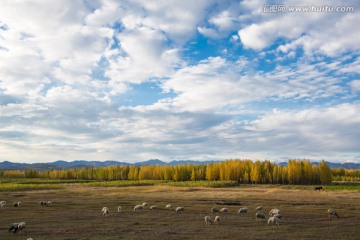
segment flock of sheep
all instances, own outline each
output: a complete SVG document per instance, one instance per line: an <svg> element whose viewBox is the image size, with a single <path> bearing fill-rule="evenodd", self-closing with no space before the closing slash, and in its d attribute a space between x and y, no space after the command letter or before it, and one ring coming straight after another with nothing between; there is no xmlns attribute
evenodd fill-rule
<svg viewBox="0 0 360 240"><path fill-rule="evenodd" d="M279 225L282 218L282 215L280 210L276 208L270 210L268 219L266 219L266 215L262 212L263 208L262 206L258 206L255 210L255 217L256 221L260 220L261 221L267 221L268 225L269 224L275 225L273 224ZM14 234L18 232L22 232L25 228L26 222L20 222L18 223L12 223L9 229L9 233L11 230ZM213 221L210 216L205 216L205 225L216 224L220 224L220 216L216 215ZM229 213L229 208L223 208L219 209L214 207L210 209L210 213ZM133 208L133 211L139 211L148 207L148 203L144 202L144 203L137 205ZM327 213L330 219L334 217L340 218L338 214L334 209L328 209ZM237 214L245 214L249 212L249 208L243 207L238 210ZM103 207L102 212L103 216L107 216L111 213L108 207ZM41 201L40 204L43 207L52 205L52 201ZM5 209L6 205L6 201L0 201L0 210ZM161 208L156 205L149 206L149 210L156 210ZM181 212L186 209L183 207L176 207L175 210L177 212ZM165 209L173 210L172 204L166 204ZM21 207L21 202L14 202L13 205L15 207ZM122 212L122 206L117 206L117 212L120 213Z"/></svg>
<svg viewBox="0 0 360 240"><path fill-rule="evenodd" d="M25 228L26 224L25 222L21 222L17 223L12 223L9 229L8 230L9 232L18 233L16 232L22 233L22 232ZM49 206L53 203L50 201L41 201L40 204L42 206ZM3 201L0 201L0 209L5 209L7 203L5 200L1 200ZM22 205L20 201L13 203L13 207L19 207ZM27 240L32 240L32 238L28 238Z"/></svg>
<svg viewBox="0 0 360 240"><path fill-rule="evenodd" d="M267 222L269 224L275 225L280 225L280 222L283 216L280 210L276 208L270 210L269 215ZM255 217L256 221L261 220L259 221L266 220L266 215L260 211L264 208L262 206L258 206L255 210ZM220 224L220 216L216 215L213 222L210 216L205 216L205 225L216 224ZM230 212L228 208L222 208L220 209L213 207L210 212L213 213L226 213ZM135 206L133 211L137 211L145 209L149 203L145 202ZM339 217L338 213L333 209L328 209L327 213L328 213L329 218L335 217ZM249 209L245 207L238 209L238 214L247 213L249 212ZM110 214L110 211L108 207L103 207L102 210L103 215L106 216ZM184 207L176 207L175 210L177 212L185 211ZM149 207L149 210L155 210L160 208L156 205L153 205ZM167 204L164 209L173 209L172 204ZM118 205L117 211L121 214L122 207Z"/></svg>

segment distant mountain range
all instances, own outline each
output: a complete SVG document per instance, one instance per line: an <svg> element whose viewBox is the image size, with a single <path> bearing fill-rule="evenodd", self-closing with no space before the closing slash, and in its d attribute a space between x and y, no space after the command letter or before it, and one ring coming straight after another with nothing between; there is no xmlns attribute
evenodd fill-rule
<svg viewBox="0 0 360 240"><path fill-rule="evenodd" d="M46 170L57 169L55 170L64 169L74 168L93 167L104 167L116 165L134 166L155 165L168 165L175 166L173 165L198 164L203 164L201 163L207 164L213 162L218 162L216 161L206 161L184 160L178 160L169 162L165 162L158 159L153 159L145 161L133 163L121 162L113 160L103 161L97 161L77 160L69 162L68 161L60 160L54 162L44 163L31 163L33 164L25 163L17 163L6 161L0 163L0 170L24 170L30 168L41 171Z"/></svg>
<svg viewBox="0 0 360 240"><path fill-rule="evenodd" d="M146 161L133 163L121 162L113 160L103 161L97 161L77 160L69 162L68 161L60 160L54 162L44 163L31 163L33 164L25 163L17 163L6 161L0 163L0 170L24 170L30 168L40 171L55 169L57 170L62 169L76 168L91 167L105 167L115 165L143 166L146 165L169 165L174 166L174 165L197 164L206 164L220 161L206 161L184 160L178 160L169 162L165 162L158 159L152 159ZM337 163L325 162L332 168L358 169L360 169L360 163ZM286 166L288 162L282 162L278 165ZM313 162L313 164L320 164L317 162Z"/></svg>

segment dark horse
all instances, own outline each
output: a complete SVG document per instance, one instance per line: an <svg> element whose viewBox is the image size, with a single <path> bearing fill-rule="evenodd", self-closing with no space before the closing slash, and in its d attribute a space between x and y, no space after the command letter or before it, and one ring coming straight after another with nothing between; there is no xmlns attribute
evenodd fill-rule
<svg viewBox="0 0 360 240"><path fill-rule="evenodd" d="M323 187L319 186L321 187L315 187L315 191L318 191L323 190Z"/></svg>

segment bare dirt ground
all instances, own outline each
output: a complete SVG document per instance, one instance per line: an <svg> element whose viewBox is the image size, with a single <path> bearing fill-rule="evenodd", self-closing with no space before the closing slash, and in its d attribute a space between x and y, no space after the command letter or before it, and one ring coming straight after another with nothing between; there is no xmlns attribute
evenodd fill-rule
<svg viewBox="0 0 360 240"><path fill-rule="evenodd" d="M26 239L31 237L35 240L44 239L190 239L360 239L360 191L331 191L289 190L277 188L248 188L244 187L230 188L206 188L184 187L155 186L125 187L118 188L108 187L77 187L69 185L65 190L26 191L16 192L0 192L0 200L7 200L7 207L0 212L0 239ZM254 209L258 206L263 206L263 211L268 217L268 212L273 208L279 208L284 216L279 226L256 221ZM26 229L21 234L14 234L7 230L12 222L26 221ZM134 212L133 207L144 202L159 206L159 210L152 211L148 209ZM213 219L217 214L221 217L220 225L205 225L204 218L207 214ZM330 208L335 208L341 218L329 219L326 211ZM169 202L175 207L180 206L185 208L184 212L177 213L173 210L164 209ZM225 207L229 208L229 213L209 213L212 207L220 208ZM110 209L110 215L106 217L102 215L101 210L104 205ZM52 206L42 207L38 202L47 200L54 202ZM240 207L248 207L250 212L242 214L237 213ZM14 201L21 201L23 206L16 208L11 206ZM219 205L223 203L239 203L243 205ZM122 206L122 212L118 214L117 209L118 205Z"/></svg>

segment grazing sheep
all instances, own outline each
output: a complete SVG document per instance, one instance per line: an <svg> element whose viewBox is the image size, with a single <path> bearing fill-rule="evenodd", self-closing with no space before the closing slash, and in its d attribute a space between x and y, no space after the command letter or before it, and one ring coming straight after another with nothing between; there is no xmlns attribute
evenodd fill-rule
<svg viewBox="0 0 360 240"><path fill-rule="evenodd" d="M165 208L168 209L172 209L172 204L167 204Z"/></svg>
<svg viewBox="0 0 360 240"><path fill-rule="evenodd" d="M13 223L10 227L8 231L13 231L14 235L17 231L22 232L23 228L24 230L25 228L26 223L25 222L22 222L18 223Z"/></svg>
<svg viewBox="0 0 360 240"><path fill-rule="evenodd" d="M256 220L260 220L264 219L266 222L266 217L264 213L259 212L255 214L256 218Z"/></svg>
<svg viewBox="0 0 360 240"><path fill-rule="evenodd" d="M4 209L6 205L6 201L0 201L0 209Z"/></svg>
<svg viewBox="0 0 360 240"><path fill-rule="evenodd" d="M282 219L282 215L280 214L276 214L272 217L275 217L279 219Z"/></svg>
<svg viewBox="0 0 360 240"><path fill-rule="evenodd" d="M14 202L13 205L15 207L20 207L21 203L20 201L18 202Z"/></svg>
<svg viewBox="0 0 360 240"><path fill-rule="evenodd" d="M149 203L144 202L145 203L142 203L143 208L144 208L149 205L147 204Z"/></svg>
<svg viewBox="0 0 360 240"><path fill-rule="evenodd" d="M259 211L263 209L262 206L258 206L255 210L255 211Z"/></svg>
<svg viewBox="0 0 360 240"><path fill-rule="evenodd" d="M220 216L216 216L214 220L214 222L215 224L219 224L220 222Z"/></svg>
<svg viewBox="0 0 360 240"><path fill-rule="evenodd" d="M118 206L117 210L120 214L122 210L122 207L120 206Z"/></svg>
<svg viewBox="0 0 360 240"><path fill-rule="evenodd" d="M230 210L227 208L223 208L219 211L222 213L228 212Z"/></svg>
<svg viewBox="0 0 360 240"><path fill-rule="evenodd" d="M144 208L143 205L137 205L134 207L134 211L141 210Z"/></svg>
<svg viewBox="0 0 360 240"><path fill-rule="evenodd" d="M154 210L158 209L158 206L156 205L154 205L150 207L150 210Z"/></svg>
<svg viewBox="0 0 360 240"><path fill-rule="evenodd" d="M217 208L211 208L211 213L218 212L219 212L221 211Z"/></svg>
<svg viewBox="0 0 360 240"><path fill-rule="evenodd" d="M338 219L339 217L339 216L337 212L333 209L328 209L327 214L328 212L329 218L335 217L335 215Z"/></svg>
<svg viewBox="0 0 360 240"><path fill-rule="evenodd" d="M185 211L184 210L184 208L182 207L178 207L174 210L177 212Z"/></svg>
<svg viewBox="0 0 360 240"><path fill-rule="evenodd" d="M269 215L272 216L276 215L277 214L281 214L280 210L278 209L272 209L271 211L270 209Z"/></svg>
<svg viewBox="0 0 360 240"><path fill-rule="evenodd" d="M279 225L280 221L280 219L273 216L268 219L268 224L272 223L272 226L275 222L275 224Z"/></svg>
<svg viewBox="0 0 360 240"><path fill-rule="evenodd" d="M238 212L239 214L242 213L247 213L248 212L248 208L240 208Z"/></svg>
<svg viewBox="0 0 360 240"><path fill-rule="evenodd" d="M50 201L40 201L40 205L43 206L48 206L52 205L52 202Z"/></svg>
<svg viewBox="0 0 360 240"><path fill-rule="evenodd" d="M109 208L105 207L103 207L102 210L103 216L108 216L109 214Z"/></svg>
<svg viewBox="0 0 360 240"><path fill-rule="evenodd" d="M211 220L210 216L205 216L205 223L206 225L211 224L212 224L212 220Z"/></svg>

